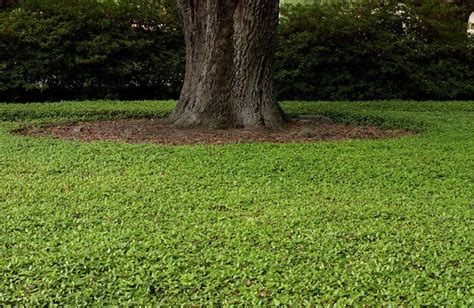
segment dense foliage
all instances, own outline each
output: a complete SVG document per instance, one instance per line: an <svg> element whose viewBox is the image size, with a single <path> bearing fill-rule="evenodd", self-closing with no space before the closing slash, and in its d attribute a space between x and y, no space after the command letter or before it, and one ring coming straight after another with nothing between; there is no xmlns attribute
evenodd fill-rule
<svg viewBox="0 0 474 308"><path fill-rule="evenodd" d="M182 78L184 57L183 41L178 21L169 10L170 6L156 1L110 2L106 1L99 3L95 0L82 0L80 1L27 1L20 7L0 14L0 100L33 100L75 98L119 97L124 98L161 97L174 97L179 90Z"/></svg>
<svg viewBox="0 0 474 308"><path fill-rule="evenodd" d="M290 7L283 10L280 37L281 46L278 51L278 61L277 78L280 97L307 99L389 99L394 98L439 99L448 98L469 99L474 97L474 46L466 34L466 22L459 18L459 12L456 7L426 2L421 6L401 4L397 0L381 5L375 2L366 2L349 5L319 5Z"/></svg>
<svg viewBox="0 0 474 308"><path fill-rule="evenodd" d="M474 97L474 49L466 34L466 24L455 7L429 1L421 5L410 4L401 5L396 1L372 1L363 3L355 1L347 4L284 5L282 9L276 76L278 96L285 99L370 99L377 98L464 99ZM173 0L99 1L95 0L59 1L25 0L19 3L11 0L0 12L0 101L35 101L73 98L84 99L115 97L120 98L177 98L182 82L184 67L184 50L182 34Z"/></svg>
<svg viewBox="0 0 474 308"><path fill-rule="evenodd" d="M254 144L215 146L166 146L101 142L86 143L12 136L9 131L22 125L104 118L108 119L140 116L161 117L174 108L173 102L121 102L100 101L35 104L0 104L0 306L75 306L158 305L169 306L248 305L333 306L433 306L472 307L473 273L472 243L473 213L474 102L403 102L399 101L338 103L318 102L282 104L287 113L324 113L342 121L371 123L422 129L420 135L388 140L359 140L302 144Z"/></svg>

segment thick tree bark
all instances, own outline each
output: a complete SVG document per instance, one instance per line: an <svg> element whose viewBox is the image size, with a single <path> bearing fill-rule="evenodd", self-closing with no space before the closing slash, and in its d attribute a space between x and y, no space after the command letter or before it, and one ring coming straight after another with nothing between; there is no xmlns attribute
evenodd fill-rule
<svg viewBox="0 0 474 308"><path fill-rule="evenodd" d="M278 18L278 0L178 0L185 34L186 50L186 73L180 99L176 109L169 118L176 126L185 127L201 126L211 128L246 127L282 127L286 117L274 98L273 73L273 56Z"/></svg>

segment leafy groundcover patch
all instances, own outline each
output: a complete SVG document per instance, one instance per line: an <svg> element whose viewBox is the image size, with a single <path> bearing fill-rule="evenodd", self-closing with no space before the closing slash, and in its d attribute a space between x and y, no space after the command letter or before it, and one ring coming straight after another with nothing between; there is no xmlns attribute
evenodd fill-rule
<svg viewBox="0 0 474 308"><path fill-rule="evenodd" d="M390 139L278 144L272 143L178 146L99 141L85 142L19 136L9 132L20 127L137 118L157 119L165 116L174 106L173 102L127 102L97 101L38 104L0 104L0 303L6 305L75 305L160 304L164 305L247 304L276 305L280 304L429 305L469 306L473 304L472 272L474 136L474 102L423 102L401 101L367 102L284 102L283 107L290 114L322 114L344 125L362 125L414 131L416 135Z"/></svg>

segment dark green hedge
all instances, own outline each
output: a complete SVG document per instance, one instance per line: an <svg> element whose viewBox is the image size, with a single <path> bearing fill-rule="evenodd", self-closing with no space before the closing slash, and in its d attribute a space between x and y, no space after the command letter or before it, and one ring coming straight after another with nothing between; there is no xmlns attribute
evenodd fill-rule
<svg viewBox="0 0 474 308"><path fill-rule="evenodd" d="M453 7L435 3L419 5L401 5L394 1L372 1L359 5L331 5L285 6L282 10L276 76L279 99L384 99L401 98L424 99L474 99L474 49L466 34L466 22L459 18L459 12ZM182 35L173 0L152 1L146 0L98 2L94 0L28 0L0 11L0 101L33 101L71 99L116 98L123 99L176 98L179 94L184 68L184 49Z"/></svg>
<svg viewBox="0 0 474 308"><path fill-rule="evenodd" d="M279 87L279 95L285 98L351 100L408 98L415 99L474 99L474 48L466 33L467 21L462 20L459 8L428 1L419 6L401 4L397 1L378 3L371 1L360 5L342 6L319 5L290 7L283 10L278 57L277 79Z"/></svg>
<svg viewBox="0 0 474 308"><path fill-rule="evenodd" d="M7 101L21 100L28 101L67 99L116 98L126 99L175 97L179 91L184 68L184 49L181 30L175 14L171 11L174 7L155 1L143 1L124 2L118 5L112 2L99 3L95 0L87 0L49 1L27 1L18 8L0 13L0 100Z"/></svg>

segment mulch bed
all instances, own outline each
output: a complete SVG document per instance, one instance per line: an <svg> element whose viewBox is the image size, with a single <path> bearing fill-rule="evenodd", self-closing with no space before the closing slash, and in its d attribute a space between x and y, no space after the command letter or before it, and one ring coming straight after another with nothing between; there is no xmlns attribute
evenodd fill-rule
<svg viewBox="0 0 474 308"><path fill-rule="evenodd" d="M254 129L235 129L207 130L198 128L190 129L181 129L173 127L161 119L130 119L84 122L72 124L63 124L38 127L26 127L19 129L16 133L29 136L52 137L63 139L88 142L101 140L106 141L120 141L132 143L153 143L171 145L222 144L262 142L273 143L307 142L335 140L360 139L373 139L390 138L413 135L413 133L405 130L385 129L372 126L352 126L334 123L327 119L317 117L312 119L298 119L289 124L284 130Z"/></svg>

